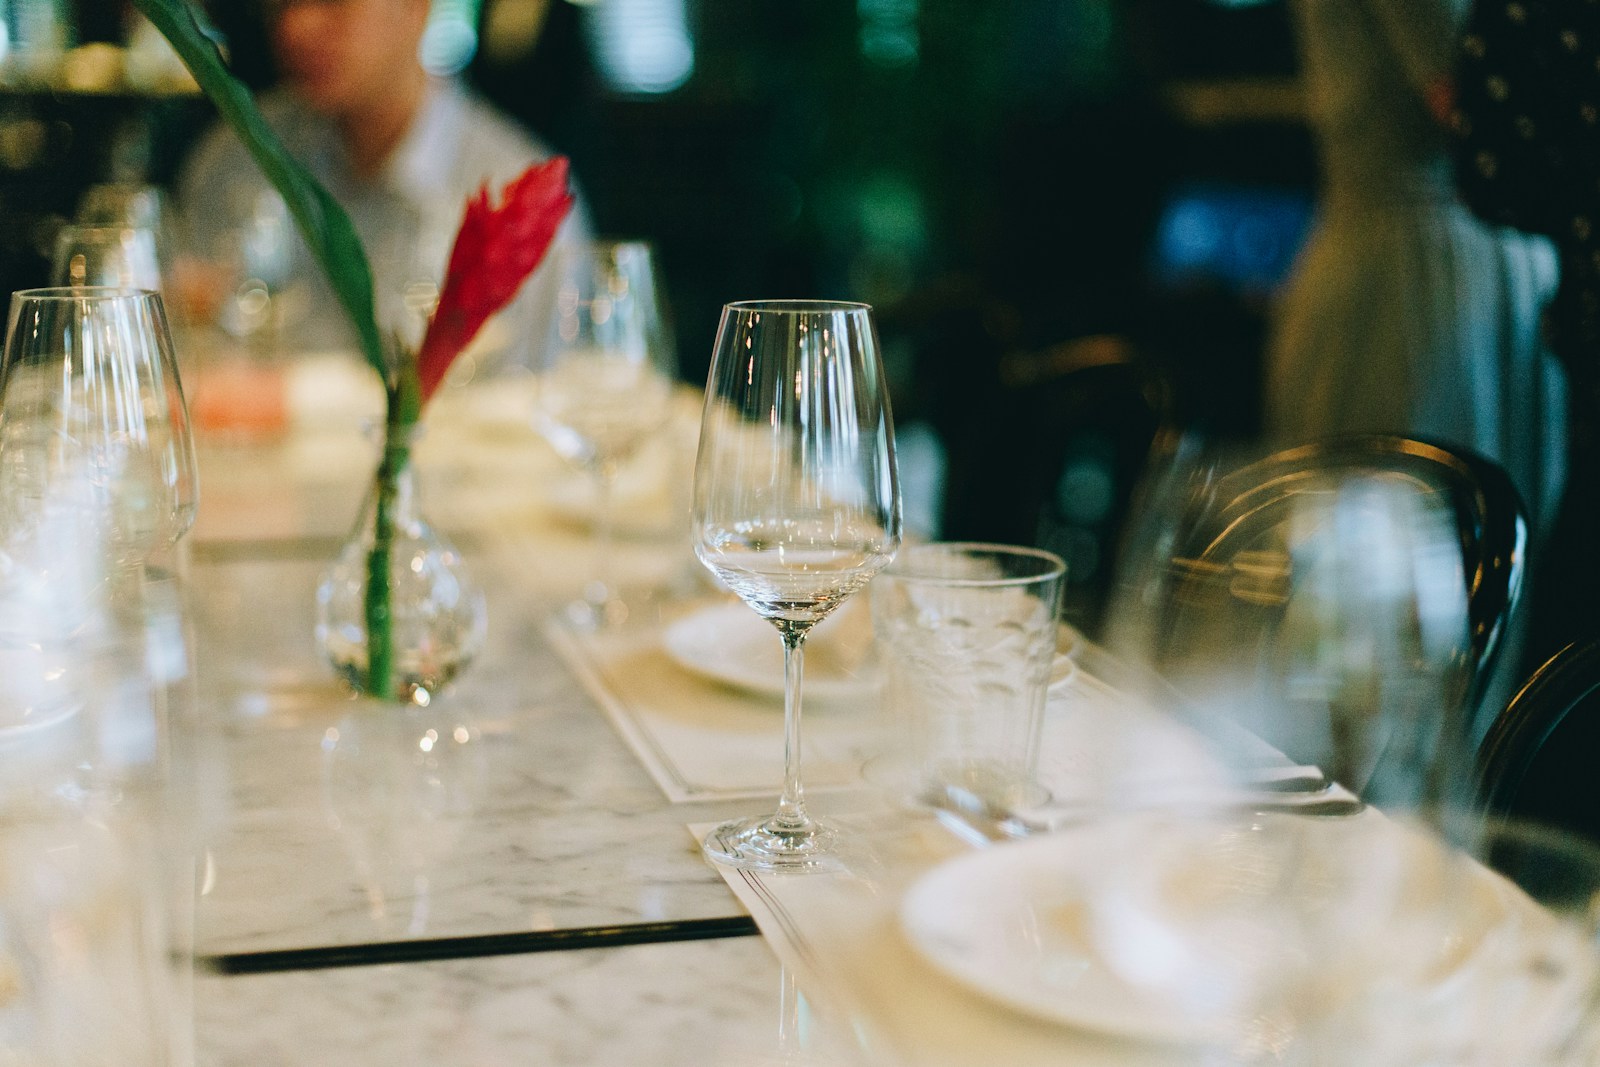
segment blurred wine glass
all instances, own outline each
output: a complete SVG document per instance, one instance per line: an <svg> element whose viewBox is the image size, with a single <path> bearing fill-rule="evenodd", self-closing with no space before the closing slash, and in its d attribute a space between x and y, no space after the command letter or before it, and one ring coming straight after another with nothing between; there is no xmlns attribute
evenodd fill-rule
<svg viewBox="0 0 1600 1067"><path fill-rule="evenodd" d="M175 245L175 217L161 188L151 184L135 182L105 182L91 185L80 198L73 223L85 227L123 228L147 231L153 236L156 261L164 277L171 263ZM169 313L178 313L182 310L169 307Z"/></svg>
<svg viewBox="0 0 1600 1067"><path fill-rule="evenodd" d="M51 284L63 286L89 286L161 290L163 280L155 231L146 228L122 225L89 225L70 223L60 229L55 243L51 271Z"/></svg>
<svg viewBox="0 0 1600 1067"><path fill-rule="evenodd" d="M1296 761L1318 765L1332 778L1371 801L1410 811L1438 805L1464 784L1465 705L1473 670L1463 555L1452 503L1437 485L1381 463L1293 465L1253 447L1188 437L1177 439L1140 492L1108 614L1104 642L1143 679L1143 694L1206 730L1242 776L1279 757L1262 740Z"/></svg>
<svg viewBox="0 0 1600 1067"><path fill-rule="evenodd" d="M811 628L864 586L897 555L901 537L901 513L886 380L869 306L825 301L751 301L724 306L708 380L695 477L693 520L695 552L703 563L759 615L774 624L785 649L785 780L776 813L722 824L707 836L704 849L716 861L738 867L767 870L808 870L828 865L834 831L807 814L800 774L800 732L804 642Z"/></svg>
<svg viewBox="0 0 1600 1067"><path fill-rule="evenodd" d="M614 491L618 468L668 421L677 363L662 316L651 246L639 241L599 241L561 257L556 309L546 344L537 355L538 383L535 424L562 457L591 474L595 492L594 527L595 563L581 600L571 606L570 617L583 626L618 624L627 618L627 609L611 577Z"/></svg>
<svg viewBox="0 0 1600 1067"><path fill-rule="evenodd" d="M187 708L188 647L171 551L195 518L197 485L187 417L161 298L150 291L70 286L14 293L0 374L0 657L9 678L0 725L0 749L12 769L1 809L22 798L22 790L68 806L73 828L93 827L113 840L93 843L109 858L118 847L137 859L141 871L126 903L146 911L136 919L162 971L163 995L183 996L191 940L187 920L192 904L189 763ZM108 970L102 994L126 1000L140 992ZM182 1042L182 1033L162 1031L160 1041Z"/></svg>
<svg viewBox="0 0 1600 1067"><path fill-rule="evenodd" d="M120 563L138 562L176 543L194 522L197 503L197 471L186 406L161 296L151 291L90 287L27 289L13 295L0 379L0 475L6 479L8 508L35 512L53 485L74 484L104 504Z"/></svg>

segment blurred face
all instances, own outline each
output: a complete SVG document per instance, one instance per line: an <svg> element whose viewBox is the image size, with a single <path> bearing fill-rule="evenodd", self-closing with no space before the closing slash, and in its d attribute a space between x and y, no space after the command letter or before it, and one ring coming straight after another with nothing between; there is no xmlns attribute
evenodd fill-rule
<svg viewBox="0 0 1600 1067"><path fill-rule="evenodd" d="M379 103L398 81L418 71L417 49L428 11L428 0L269 0L269 20L276 59L286 84L313 110L333 118L359 118L363 112Z"/></svg>

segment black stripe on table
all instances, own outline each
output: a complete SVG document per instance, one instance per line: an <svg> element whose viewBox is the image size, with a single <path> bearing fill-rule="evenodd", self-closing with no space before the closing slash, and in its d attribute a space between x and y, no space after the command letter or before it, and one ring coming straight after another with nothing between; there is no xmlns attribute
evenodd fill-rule
<svg viewBox="0 0 1600 1067"><path fill-rule="evenodd" d="M754 920L747 916L592 927L296 949L224 954L200 957L198 966L216 973L235 975L472 958L502 955L749 936L758 933Z"/></svg>

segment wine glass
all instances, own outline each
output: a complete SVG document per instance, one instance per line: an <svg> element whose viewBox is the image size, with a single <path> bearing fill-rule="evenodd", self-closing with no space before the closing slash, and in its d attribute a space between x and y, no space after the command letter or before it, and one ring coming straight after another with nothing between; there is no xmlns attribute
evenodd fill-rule
<svg viewBox="0 0 1600 1067"><path fill-rule="evenodd" d="M7 482L7 503L14 511L37 512L48 494L66 483L78 485L110 519L112 547L121 563L136 563L177 542L193 523L197 504L197 471L187 412L161 296L146 290L92 287L22 290L13 295L0 379L0 471Z"/></svg>
<svg viewBox="0 0 1600 1067"><path fill-rule="evenodd" d="M82 194L76 214L76 221L87 225L128 226L150 229L158 235L158 245L165 243L163 236L169 229L169 212L164 194L157 185L135 182L107 182L92 185Z"/></svg>
<svg viewBox="0 0 1600 1067"><path fill-rule="evenodd" d="M651 247L641 241L599 241L562 256L555 312L549 337L541 352L535 423L557 452L592 476L596 496L594 520L595 559L592 577L579 600L568 611L574 622L587 627L618 624L627 618L627 609L614 586L610 575L614 487L619 466L668 421L676 361L658 303L656 275Z"/></svg>
<svg viewBox="0 0 1600 1067"><path fill-rule="evenodd" d="M863 304L794 300L732 303L723 308L709 375L695 477L693 516L695 553L710 570L780 632L785 652L785 781L776 814L721 824L706 837L705 850L718 863L760 870L806 870L826 866L834 832L805 811L800 772L800 738L803 643L810 629L893 560L901 539L901 511L887 389L870 308Z"/></svg>
<svg viewBox="0 0 1600 1067"><path fill-rule="evenodd" d="M162 278L156 233L150 229L130 226L72 224L64 225L57 234L51 272L52 284L64 286L96 286L161 290Z"/></svg>

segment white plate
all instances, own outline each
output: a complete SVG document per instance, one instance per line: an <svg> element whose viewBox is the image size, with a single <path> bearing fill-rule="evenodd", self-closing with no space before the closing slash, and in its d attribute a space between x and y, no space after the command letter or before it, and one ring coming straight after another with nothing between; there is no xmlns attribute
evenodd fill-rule
<svg viewBox="0 0 1600 1067"><path fill-rule="evenodd" d="M715 681L758 694L783 698L784 674L782 643L775 627L741 602L727 602L696 611L667 626L662 643L668 655L684 668ZM831 702L874 697L878 682L876 663L871 654L870 618L865 602L848 601L814 628L805 645L803 691L805 699Z"/></svg>
<svg viewBox="0 0 1600 1067"><path fill-rule="evenodd" d="M1213 1007L1202 1008L1158 987L1132 984L1096 946L1096 885L1106 885L1105 872L1131 855L1145 861L1175 844L1182 825L1152 817L1143 822L1107 821L967 854L936 867L916 882L902 901L901 927L920 956L949 978L998 1003L1045 1020L1087 1030L1167 1044L1202 1045L1226 1040L1230 1027ZM1499 878L1486 876L1446 938L1436 965L1440 971L1460 968L1492 930L1503 927L1512 898ZM1173 882L1186 888L1189 877L1207 883L1206 871L1194 861L1211 853L1193 847L1179 850L1189 864ZM1298 821L1295 825L1336 834L1358 829L1356 820ZM1374 813L1359 831L1390 834L1395 826ZM1406 837L1395 837L1401 862L1422 869ZM1359 928L1379 939L1394 938L1394 929L1363 922ZM1411 883L1424 883L1436 869L1410 876ZM1368 951L1401 951L1376 940ZM1121 911L1121 894L1107 894L1114 910Z"/></svg>

